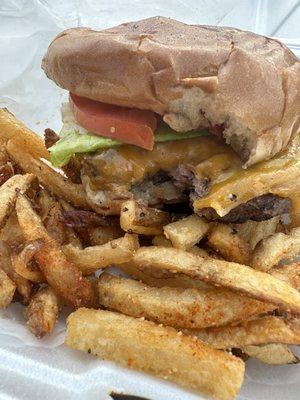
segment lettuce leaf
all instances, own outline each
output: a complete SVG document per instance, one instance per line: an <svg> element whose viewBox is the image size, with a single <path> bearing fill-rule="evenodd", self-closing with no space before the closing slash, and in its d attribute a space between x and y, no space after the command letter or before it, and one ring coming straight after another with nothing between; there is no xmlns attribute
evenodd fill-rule
<svg viewBox="0 0 300 400"><path fill-rule="evenodd" d="M67 164L72 156L79 153L87 153L94 152L100 149L104 149L124 145L124 143L104 137L98 136L84 130L84 129L73 123L65 123L60 133L61 139L49 149L51 156L51 162L54 167L61 167ZM172 141L192 138L209 135L208 130L196 131L192 131L183 133L179 133L175 131L166 124L161 124L154 136L155 143L161 142Z"/></svg>

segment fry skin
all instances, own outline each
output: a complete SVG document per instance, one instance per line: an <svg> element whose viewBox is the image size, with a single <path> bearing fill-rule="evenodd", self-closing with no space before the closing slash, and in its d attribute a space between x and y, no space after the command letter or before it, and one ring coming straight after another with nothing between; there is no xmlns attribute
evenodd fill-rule
<svg viewBox="0 0 300 400"><path fill-rule="evenodd" d="M173 274L184 274L193 278L205 281L218 286L223 286L236 291L246 294L250 297L280 306L283 310L290 311L296 314L300 314L300 293L284 282L274 277L269 274L257 271L247 266L222 260L206 259L181 250L170 248L153 247L143 247L137 250L134 256L134 261L137 267L141 269L144 273L157 277L169 276L170 272Z"/></svg>
<svg viewBox="0 0 300 400"><path fill-rule="evenodd" d="M158 326L151 322L101 310L90 310L82 308L71 314L67 322L67 332L65 340L65 344L69 347L91 353L103 359L114 361L131 368L150 373L158 377L172 381L189 389L193 389L217 399L224 400L233 399L237 394L242 384L244 373L244 363L239 359L227 353L215 349L184 334L180 334L173 328Z"/></svg>
<svg viewBox="0 0 300 400"><path fill-rule="evenodd" d="M72 307L77 308L83 305L90 307L97 305L96 293L91 282L82 277L80 272L75 265L68 261L60 248L52 237L48 233L43 225L39 216L34 211L29 202L25 197L20 195L17 200L16 205L16 210L20 226L27 241L40 239L44 242L44 246L36 253L35 258L39 265L42 272L50 286L54 289L56 293L64 299L66 303Z"/></svg>

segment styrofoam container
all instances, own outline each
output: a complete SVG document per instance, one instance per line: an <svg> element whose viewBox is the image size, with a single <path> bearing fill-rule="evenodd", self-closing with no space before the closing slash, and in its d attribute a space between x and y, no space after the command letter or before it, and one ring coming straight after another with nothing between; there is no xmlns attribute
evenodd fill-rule
<svg viewBox="0 0 300 400"><path fill-rule="evenodd" d="M279 38L284 42L299 56L300 52L300 2L296 0L239 0L218 0L212 1L186 0L7 0L0 0L0 107L7 107L39 134L47 127L58 129L60 125L59 106L65 93L46 78L40 68L41 58L52 38L60 31L66 28L76 26L90 26L96 28L103 28L113 26L122 22L160 15L174 18L189 23L232 26ZM22 306L14 303L9 309L0 312L0 400L26 399L61 400L75 399L88 400L99 400L110 399L110 391L140 396L153 400L200 400L201 396L181 389L175 385L149 376L122 368L110 362L104 362L82 353L65 348L62 344L65 330L64 315L60 320L52 336L39 341L30 335L24 323ZM238 399L251 400L298 400L300 391L300 367L296 365L270 367L251 360L247 365L245 382Z"/></svg>

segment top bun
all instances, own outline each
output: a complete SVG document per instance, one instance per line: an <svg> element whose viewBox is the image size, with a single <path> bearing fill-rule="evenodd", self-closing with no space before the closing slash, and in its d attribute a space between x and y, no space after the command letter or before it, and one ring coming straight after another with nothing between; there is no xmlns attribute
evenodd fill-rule
<svg viewBox="0 0 300 400"><path fill-rule="evenodd" d="M43 60L42 67L49 78L62 87L80 96L112 104L156 111L174 130L183 131L209 126L213 127L217 125L223 127L223 135L226 140L238 153L248 166L272 157L286 147L293 135L298 131L300 124L300 64L298 59L288 48L278 41L252 33L231 28L189 25L174 20L161 17L155 17L135 22L125 23L114 28L98 31L85 28L77 28L64 31L53 40Z"/></svg>

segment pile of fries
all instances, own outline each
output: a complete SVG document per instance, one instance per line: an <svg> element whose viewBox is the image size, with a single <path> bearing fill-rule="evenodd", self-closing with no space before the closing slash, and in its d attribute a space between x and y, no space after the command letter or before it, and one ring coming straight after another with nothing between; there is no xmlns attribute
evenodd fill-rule
<svg viewBox="0 0 300 400"><path fill-rule="evenodd" d="M103 217L92 211L81 184L73 182L62 173L51 168L43 141L17 120L5 109L0 111L0 308L6 308L13 300L24 304L24 316L30 331L39 338L52 332L62 307L68 305L73 311L67 321L66 345L169 380L217 399L232 399L238 394L243 381L245 360L251 356L267 364L297 363L298 359L287 345L300 345L300 262L300 228L287 229L277 217L265 222L248 222L238 225L228 225L208 222L196 215L182 217L146 207L131 200L124 202L120 217ZM119 274L102 272L111 265L119 269Z"/></svg>

